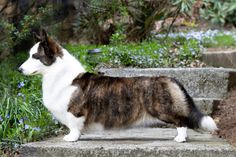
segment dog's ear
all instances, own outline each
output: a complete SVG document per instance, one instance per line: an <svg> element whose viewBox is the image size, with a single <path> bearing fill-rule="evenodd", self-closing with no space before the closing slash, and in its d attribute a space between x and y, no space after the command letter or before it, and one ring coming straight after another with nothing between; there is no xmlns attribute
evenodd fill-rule
<svg viewBox="0 0 236 157"><path fill-rule="evenodd" d="M41 41L41 39L40 35L38 35L34 30L32 33L35 41L37 42Z"/></svg>
<svg viewBox="0 0 236 157"><path fill-rule="evenodd" d="M47 42L48 38L48 36L45 29L41 29L37 31L32 31L33 36L36 42Z"/></svg>
<svg viewBox="0 0 236 157"><path fill-rule="evenodd" d="M39 30L38 28L37 30L33 30L32 33L34 38L36 42L42 42L47 41L48 36L45 29L41 29Z"/></svg>
<svg viewBox="0 0 236 157"><path fill-rule="evenodd" d="M47 42L48 41L48 37L47 33L45 29L42 29L40 32L41 43L42 42Z"/></svg>

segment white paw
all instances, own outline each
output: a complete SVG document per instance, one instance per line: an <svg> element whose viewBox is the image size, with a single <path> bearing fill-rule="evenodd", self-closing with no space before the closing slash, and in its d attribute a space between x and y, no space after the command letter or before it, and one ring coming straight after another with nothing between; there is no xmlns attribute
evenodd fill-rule
<svg viewBox="0 0 236 157"><path fill-rule="evenodd" d="M80 136L80 134L75 134L71 133L69 134L64 136L63 140L64 140L68 142L73 142L78 140Z"/></svg>
<svg viewBox="0 0 236 157"><path fill-rule="evenodd" d="M174 141L181 143L186 142L186 137L180 136L176 136L174 139Z"/></svg>

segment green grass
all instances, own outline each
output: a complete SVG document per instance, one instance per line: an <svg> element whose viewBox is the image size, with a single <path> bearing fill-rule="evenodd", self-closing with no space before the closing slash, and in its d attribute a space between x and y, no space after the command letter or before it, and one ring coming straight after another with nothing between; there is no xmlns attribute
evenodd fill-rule
<svg viewBox="0 0 236 157"><path fill-rule="evenodd" d="M235 48L236 46L236 42L235 38L232 35L220 34L218 35L217 35L211 39L208 38L204 39L203 46L207 48Z"/></svg>
<svg viewBox="0 0 236 157"><path fill-rule="evenodd" d="M8 58L0 63L0 101L0 148L3 149L10 148L15 149L19 145L26 142L38 140L44 137L54 133L58 127L52 119L51 115L45 108L42 104L41 95L41 78L36 76L32 77L26 77L21 74L16 70L18 66L27 56L22 55L17 57L13 56Z"/></svg>

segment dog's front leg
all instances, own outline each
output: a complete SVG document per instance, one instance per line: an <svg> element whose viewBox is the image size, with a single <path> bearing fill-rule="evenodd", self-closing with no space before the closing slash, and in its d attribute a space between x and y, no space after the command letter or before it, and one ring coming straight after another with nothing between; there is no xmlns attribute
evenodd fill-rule
<svg viewBox="0 0 236 157"><path fill-rule="evenodd" d="M81 135L81 130L82 130L84 126L85 118L84 116L80 117L75 117L72 113L68 112L67 112L66 116L67 120L67 124L66 124L70 131L68 135L65 135L63 139L66 141L71 141L69 142L77 141Z"/></svg>

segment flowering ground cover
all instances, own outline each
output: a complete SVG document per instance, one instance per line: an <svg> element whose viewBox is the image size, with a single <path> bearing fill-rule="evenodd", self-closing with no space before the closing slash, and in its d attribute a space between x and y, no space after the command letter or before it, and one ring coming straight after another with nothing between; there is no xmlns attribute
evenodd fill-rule
<svg viewBox="0 0 236 157"><path fill-rule="evenodd" d="M186 40L195 40L199 43L201 47L208 48L214 48L212 47L221 48L226 48L235 47L236 45L236 32L219 30L214 30L208 29L210 30L202 31L197 31L191 30L193 31L184 32L170 33L167 40L177 41ZM154 38L161 39L165 38L167 36L164 34L158 34L153 36Z"/></svg>

